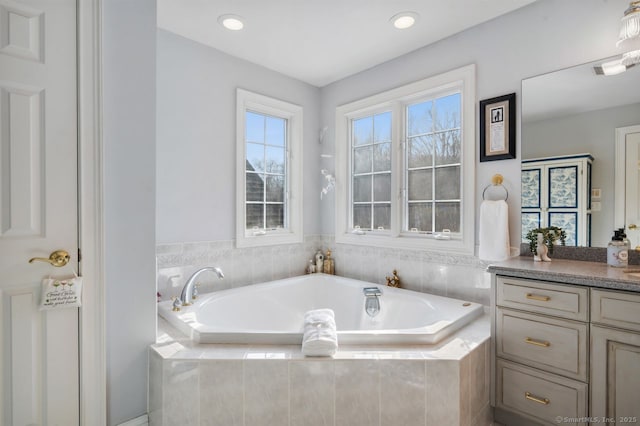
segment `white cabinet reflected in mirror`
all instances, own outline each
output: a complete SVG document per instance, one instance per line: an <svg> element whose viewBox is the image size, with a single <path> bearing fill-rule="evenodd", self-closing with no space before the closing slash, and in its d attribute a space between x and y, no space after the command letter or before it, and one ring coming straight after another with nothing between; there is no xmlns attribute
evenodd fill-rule
<svg viewBox="0 0 640 426"><path fill-rule="evenodd" d="M538 228L557 227L565 231L566 235L565 245L570 246L591 246L591 181L593 157L589 154L576 154L578 155L522 160L522 240L525 241L527 233L532 229Z"/></svg>
<svg viewBox="0 0 640 426"><path fill-rule="evenodd" d="M567 245L606 247L615 228L633 224L638 228L626 230L633 246L640 245L640 175L638 171L640 156L640 66L631 67L621 74L606 76L596 69L613 57L600 60L523 80L522 85L522 202L522 237L524 243L527 230L537 227L560 226L567 232ZM531 209L537 195L539 205ZM562 197L571 202L558 204ZM627 129L623 136L618 136L622 128Z"/></svg>

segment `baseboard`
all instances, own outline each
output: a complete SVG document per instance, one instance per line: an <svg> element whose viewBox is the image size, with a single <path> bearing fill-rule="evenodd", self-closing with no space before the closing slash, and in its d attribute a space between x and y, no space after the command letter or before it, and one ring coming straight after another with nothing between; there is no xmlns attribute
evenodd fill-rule
<svg viewBox="0 0 640 426"><path fill-rule="evenodd" d="M125 422L118 425L119 426L148 426L148 415L146 414L144 415L139 417Z"/></svg>

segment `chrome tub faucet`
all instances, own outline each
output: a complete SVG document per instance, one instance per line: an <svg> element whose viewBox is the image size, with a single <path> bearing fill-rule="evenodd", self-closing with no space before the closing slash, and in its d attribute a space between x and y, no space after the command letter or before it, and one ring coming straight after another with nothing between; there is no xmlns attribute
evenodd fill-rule
<svg viewBox="0 0 640 426"><path fill-rule="evenodd" d="M364 287L363 292L365 296L365 310L367 314L371 317L375 317L380 311L380 302L378 297L382 295L382 291L377 287Z"/></svg>
<svg viewBox="0 0 640 426"><path fill-rule="evenodd" d="M215 272L219 279L223 279L224 275L221 269L217 267L204 267L194 272L191 276L186 282L183 288L179 299L182 306L188 306L192 304L196 294L196 280L199 275L204 272L207 271Z"/></svg>

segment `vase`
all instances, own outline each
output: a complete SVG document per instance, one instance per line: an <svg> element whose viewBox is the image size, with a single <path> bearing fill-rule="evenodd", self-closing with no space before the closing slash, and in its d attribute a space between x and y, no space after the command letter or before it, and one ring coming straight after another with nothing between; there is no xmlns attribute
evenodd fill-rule
<svg viewBox="0 0 640 426"><path fill-rule="evenodd" d="M537 236L536 247L536 251L534 255L534 261L551 261L548 255L548 248L544 242L544 237L542 233L538 233Z"/></svg>

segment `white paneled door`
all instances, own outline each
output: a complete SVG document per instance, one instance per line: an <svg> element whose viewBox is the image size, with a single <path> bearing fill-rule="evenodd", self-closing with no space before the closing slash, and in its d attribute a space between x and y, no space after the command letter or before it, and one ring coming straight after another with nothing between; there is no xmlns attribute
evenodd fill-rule
<svg viewBox="0 0 640 426"><path fill-rule="evenodd" d="M626 164L625 168L626 174L625 181L625 223L628 228L627 235L631 244L631 248L635 248L640 247L640 126L634 126L626 128L625 137Z"/></svg>
<svg viewBox="0 0 640 426"><path fill-rule="evenodd" d="M79 424L79 391L78 308L39 312L41 280L46 277L69 276L78 267L77 154L76 0L0 0L0 347L0 424L13 426L36 425L74 426ZM47 258L54 250L67 250L72 259L66 267L54 267L44 262L27 263L31 257Z"/></svg>

